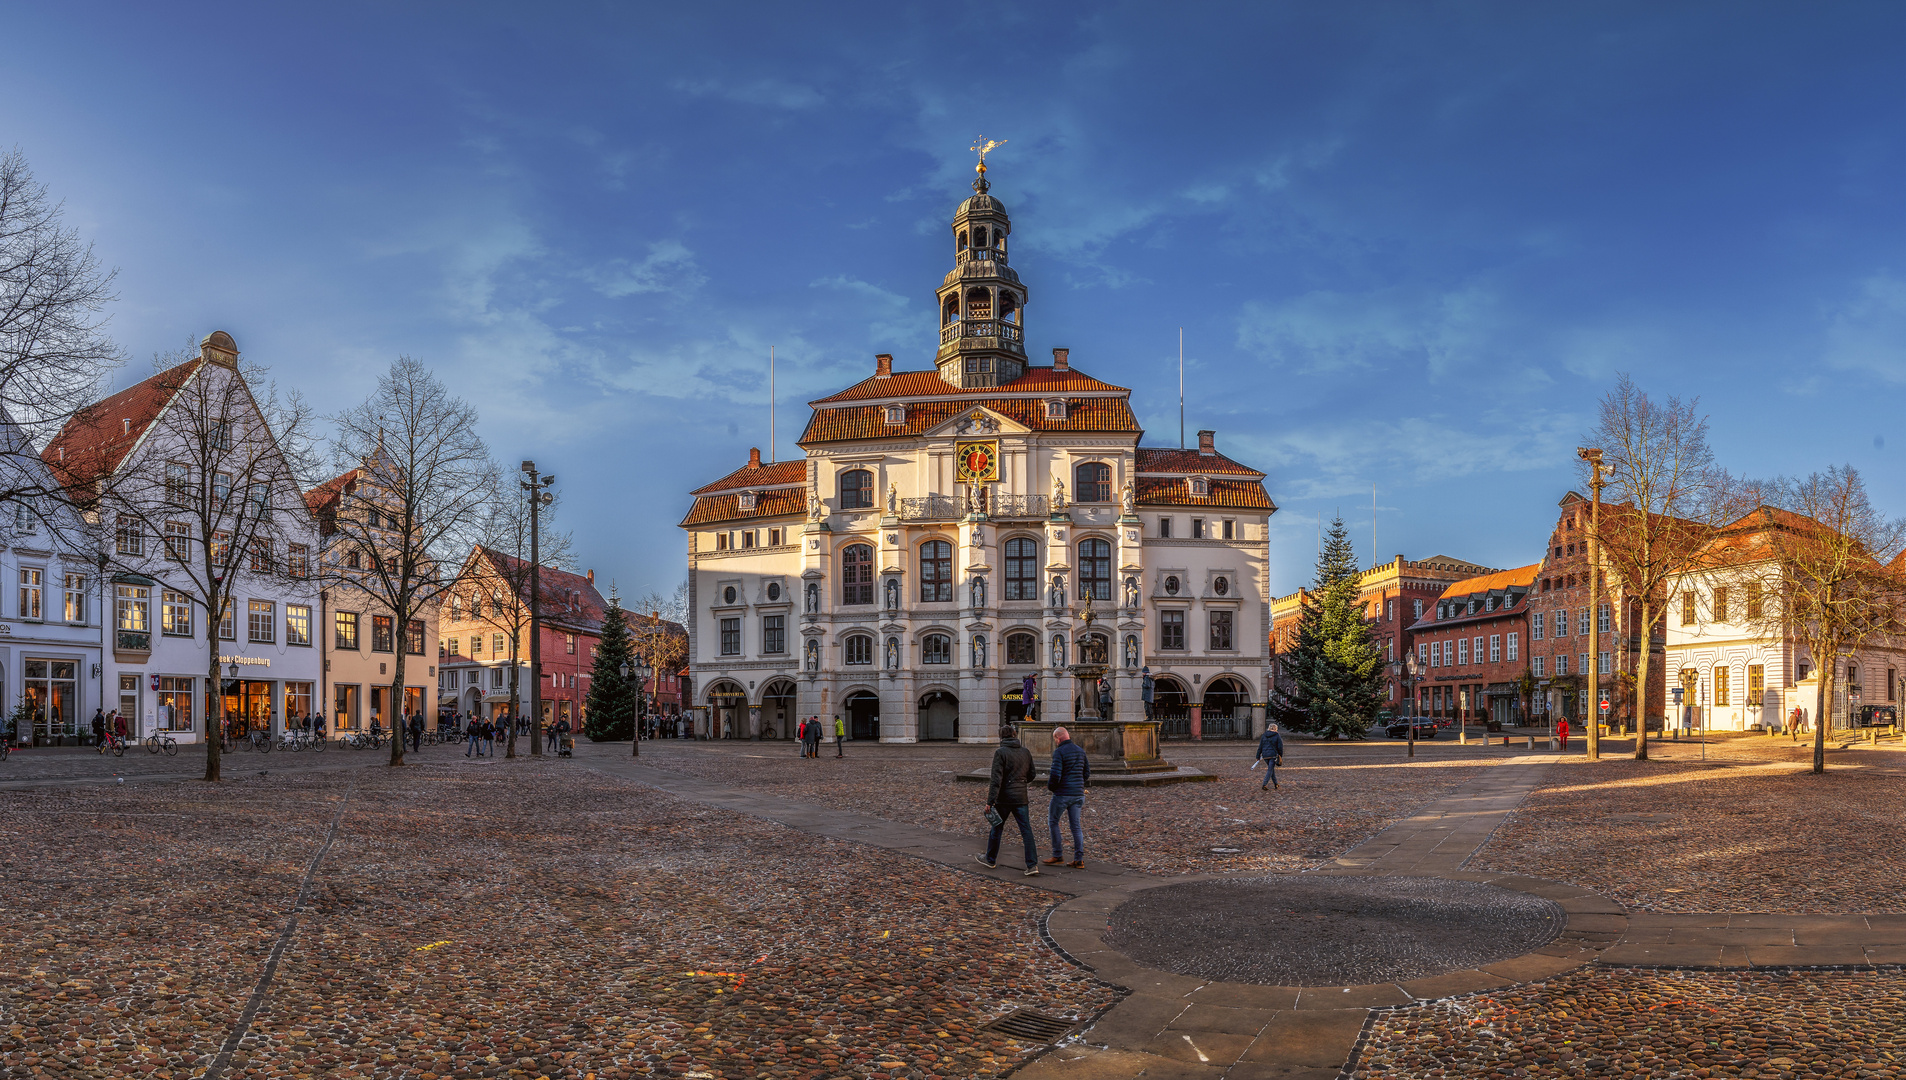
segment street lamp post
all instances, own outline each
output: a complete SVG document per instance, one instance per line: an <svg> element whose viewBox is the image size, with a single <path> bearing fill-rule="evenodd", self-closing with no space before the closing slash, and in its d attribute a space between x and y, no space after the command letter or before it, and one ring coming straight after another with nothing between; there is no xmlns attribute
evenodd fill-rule
<svg viewBox="0 0 1906 1080"><path fill-rule="evenodd" d="M556 481L554 475L540 476L533 460L523 460L520 467L529 479L519 482L528 495L530 508L531 540L530 595L530 731L532 756L541 756L541 667L540 656L541 650L539 516L541 508L553 502L553 495L546 489Z"/></svg>
<svg viewBox="0 0 1906 1080"><path fill-rule="evenodd" d="M1603 451L1593 448L1578 448L1578 456L1590 465L1592 497L1590 525L1588 534L1589 626L1588 675L1590 716L1587 725L1586 757L1591 761L1599 759L1600 718L1595 709L1599 700L1600 667L1599 658L1600 553L1599 516L1602 492L1607 483L1602 479ZM1645 759L1645 730L1638 738L1637 746L1641 748L1636 757Z"/></svg>
<svg viewBox="0 0 1906 1080"><path fill-rule="evenodd" d="M1415 732L1417 720L1413 686L1417 671L1417 664L1414 651L1405 652L1405 660L1392 662L1392 673L1403 681L1406 699L1411 703L1407 720L1408 757L1414 757Z"/></svg>

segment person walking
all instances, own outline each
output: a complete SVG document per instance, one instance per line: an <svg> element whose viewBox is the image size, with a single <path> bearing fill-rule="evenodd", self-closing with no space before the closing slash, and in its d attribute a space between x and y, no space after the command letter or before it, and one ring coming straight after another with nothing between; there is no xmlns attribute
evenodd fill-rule
<svg viewBox="0 0 1906 1080"><path fill-rule="evenodd" d="M116 737L124 744L129 734L129 722L127 717L122 714L116 714L113 730Z"/></svg>
<svg viewBox="0 0 1906 1080"><path fill-rule="evenodd" d="M1280 764L1284 748L1278 726L1274 723L1268 724L1260 739L1255 760L1262 763L1267 773L1265 780L1260 784L1260 791L1268 787L1274 788L1278 787L1275 769Z"/></svg>
<svg viewBox="0 0 1906 1080"><path fill-rule="evenodd" d="M481 734L480 725L473 720L464 727L465 739L467 744L465 758L480 756L480 742Z"/></svg>
<svg viewBox="0 0 1906 1080"><path fill-rule="evenodd" d="M101 709L96 709L95 715L91 722L91 728L98 753L104 753L105 733L107 729L107 721Z"/></svg>
<svg viewBox="0 0 1906 1080"><path fill-rule="evenodd" d="M842 717L837 713L834 717L834 739L838 758L844 757L844 745L845 729Z"/></svg>
<svg viewBox="0 0 1906 1080"><path fill-rule="evenodd" d="M1039 875L1036 839L1030 824L1028 786L1034 774L1033 757L1017 739L1015 727L1003 724L999 729L1000 744L995 753L990 770L986 809L991 828L986 851L974 858L989 869L996 866L1005 823L1009 816L1016 823L1023 841L1025 863L1024 876Z"/></svg>
<svg viewBox="0 0 1906 1080"><path fill-rule="evenodd" d="M1055 745L1050 765L1047 786L1052 795L1048 810L1048 823L1053 855L1042 861L1049 866L1065 863L1059 822L1062 815L1068 819L1073 842L1074 859L1067 865L1076 869L1084 869L1082 819L1083 799L1089 780L1089 763L1083 750L1072 741L1066 727L1056 727L1052 733Z"/></svg>
<svg viewBox="0 0 1906 1080"><path fill-rule="evenodd" d="M1557 728L1560 749L1566 753L1570 727L1565 717L1558 721Z"/></svg>
<svg viewBox="0 0 1906 1080"><path fill-rule="evenodd" d="M424 729L424 722L422 712L412 713L409 722L409 730L412 752L420 752L421 740Z"/></svg>
<svg viewBox="0 0 1906 1080"><path fill-rule="evenodd" d="M818 760L818 752L822 737L822 726L817 716L808 729L807 752L808 757Z"/></svg>
<svg viewBox="0 0 1906 1080"><path fill-rule="evenodd" d="M1023 714L1026 721L1036 721L1038 705L1037 694L1037 681L1035 675L1029 673L1022 677L1022 698Z"/></svg>
<svg viewBox="0 0 1906 1080"><path fill-rule="evenodd" d="M1791 740L1797 742L1803 723L1803 713L1800 707L1796 706L1791 711L1788 717L1788 727Z"/></svg>

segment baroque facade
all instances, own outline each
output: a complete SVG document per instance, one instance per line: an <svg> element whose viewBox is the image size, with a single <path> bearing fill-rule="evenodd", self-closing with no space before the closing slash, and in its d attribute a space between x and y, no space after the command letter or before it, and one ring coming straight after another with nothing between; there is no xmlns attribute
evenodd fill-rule
<svg viewBox="0 0 1906 1080"><path fill-rule="evenodd" d="M895 372L891 356L880 355L870 378L812 403L799 462L763 463L755 450L744 467L695 491L688 515L689 659L700 736L787 739L804 716L842 717L855 739L993 741L999 722L1023 716L1028 676L1044 718L1073 719L1083 696L1075 666L1102 664L1114 719L1143 719L1140 683L1149 668L1160 710L1186 712L1189 733L1251 735L1261 723L1269 673L1268 497L1261 472L1220 455L1210 430L1190 449L1146 448L1126 390L1072 368L1066 348L1055 348L1051 366L1029 365L1024 340L1028 290L1007 261L1011 221L982 176L952 222L955 264L936 291L941 339L932 370Z"/></svg>

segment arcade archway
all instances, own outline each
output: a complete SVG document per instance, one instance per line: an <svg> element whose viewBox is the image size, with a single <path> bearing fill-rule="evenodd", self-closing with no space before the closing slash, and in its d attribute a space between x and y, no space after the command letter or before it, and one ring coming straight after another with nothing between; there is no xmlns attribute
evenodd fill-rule
<svg viewBox="0 0 1906 1080"><path fill-rule="evenodd" d="M859 690L848 695L844 702L847 724L850 737L857 740L877 740L880 735L880 704L878 695L869 690Z"/></svg>
<svg viewBox="0 0 1906 1080"><path fill-rule="evenodd" d="M958 736L959 705L957 697L948 691L936 690L923 695L919 700L919 737L922 741L931 740L956 740Z"/></svg>
<svg viewBox="0 0 1906 1080"><path fill-rule="evenodd" d="M796 700L796 686L791 680L782 679L770 683L763 691L760 721L761 726L758 739L792 739L798 724L795 716Z"/></svg>
<svg viewBox="0 0 1906 1080"><path fill-rule="evenodd" d="M1232 676L1219 676L1206 685L1201 714L1201 731L1203 739L1245 738L1250 735L1250 694L1242 681Z"/></svg>

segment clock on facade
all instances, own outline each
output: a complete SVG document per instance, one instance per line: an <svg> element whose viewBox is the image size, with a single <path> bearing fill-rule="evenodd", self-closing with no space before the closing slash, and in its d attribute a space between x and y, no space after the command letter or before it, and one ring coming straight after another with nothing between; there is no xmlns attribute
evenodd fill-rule
<svg viewBox="0 0 1906 1080"><path fill-rule="evenodd" d="M997 459L998 455L997 442L991 441L960 442L956 446L957 478L959 482L977 482L996 481L998 477Z"/></svg>

